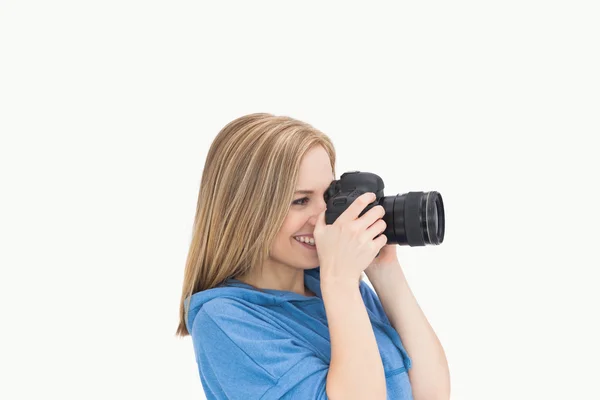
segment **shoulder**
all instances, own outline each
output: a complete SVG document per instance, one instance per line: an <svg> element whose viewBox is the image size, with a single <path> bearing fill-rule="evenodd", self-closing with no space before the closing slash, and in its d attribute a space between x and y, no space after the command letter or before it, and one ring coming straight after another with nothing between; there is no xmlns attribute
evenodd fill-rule
<svg viewBox="0 0 600 400"><path fill-rule="evenodd" d="M217 316L224 312L247 312L251 310L253 306L252 304L239 299L228 297L218 297L208 301L202 305L202 307L200 311L209 315Z"/></svg>
<svg viewBox="0 0 600 400"><path fill-rule="evenodd" d="M203 325L210 323L218 325L222 327L231 323L243 321L247 323L256 322L259 313L258 310L260 306L238 299L226 297L218 297L210 300L203 304L198 312L194 321L194 327L198 324Z"/></svg>
<svg viewBox="0 0 600 400"><path fill-rule="evenodd" d="M230 391L243 390L243 385L260 386L261 393L278 382L279 378L291 371L297 371L300 376L306 372L307 364L300 363L305 359L316 370L322 371L327 366L314 353L313 347L298 339L295 333L290 331L290 327L286 325L280 314L264 307L249 305L235 299L215 298L204 304L194 321L191 334L196 352L197 361L201 369L212 370L222 378L224 373L232 375L231 384L238 387L231 387ZM289 378L295 382L299 381L294 373ZM292 370L296 365L298 369ZM297 385L291 382L291 386Z"/></svg>

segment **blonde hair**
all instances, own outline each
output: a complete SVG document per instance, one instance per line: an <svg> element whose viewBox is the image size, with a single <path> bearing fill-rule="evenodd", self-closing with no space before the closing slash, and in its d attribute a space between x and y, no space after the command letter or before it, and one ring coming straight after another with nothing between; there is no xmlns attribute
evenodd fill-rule
<svg viewBox="0 0 600 400"><path fill-rule="evenodd" d="M268 257L269 250L286 217L296 189L301 160L306 153L315 146L322 146L329 155L333 173L335 178L335 149L329 137L307 123L285 116L276 116L266 113L256 113L237 118L226 125L213 140L206 159L200 186L192 235L185 267L180 304L180 319L176 335L183 337L189 335L186 323L192 294L218 286L227 279L243 275L257 267L262 267Z"/></svg>

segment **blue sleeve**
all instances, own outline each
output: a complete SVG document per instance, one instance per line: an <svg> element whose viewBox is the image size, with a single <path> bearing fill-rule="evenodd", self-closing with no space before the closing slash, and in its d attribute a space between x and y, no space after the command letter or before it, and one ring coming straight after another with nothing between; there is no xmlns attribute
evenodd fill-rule
<svg viewBox="0 0 600 400"><path fill-rule="evenodd" d="M299 343L266 314L257 309L231 299L218 298L205 303L194 320L191 333L202 382L207 399L247 400L252 399L268 400L273 399L327 399L325 388L329 365L310 350Z"/></svg>
<svg viewBox="0 0 600 400"><path fill-rule="evenodd" d="M376 293L369 285L366 281L360 280L360 289L366 308L376 317L382 322L390 326L391 324Z"/></svg>
<svg viewBox="0 0 600 400"><path fill-rule="evenodd" d="M366 307L370 314L382 324L381 328L392 341L402 356L403 363L407 370L412 369L412 360L406 350L398 333L389 320L381 302L378 296L371 286L366 281L360 280L360 290Z"/></svg>

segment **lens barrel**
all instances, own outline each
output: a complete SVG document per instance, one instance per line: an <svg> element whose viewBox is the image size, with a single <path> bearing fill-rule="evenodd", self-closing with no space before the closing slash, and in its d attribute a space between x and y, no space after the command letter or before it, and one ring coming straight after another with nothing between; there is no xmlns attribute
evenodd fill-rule
<svg viewBox="0 0 600 400"><path fill-rule="evenodd" d="M393 244L415 246L438 245L443 242L445 230L445 218L443 202L441 195L435 191L429 192L412 192L384 197L379 201L385 210L384 220L387 226L384 233L388 239L387 244Z"/></svg>

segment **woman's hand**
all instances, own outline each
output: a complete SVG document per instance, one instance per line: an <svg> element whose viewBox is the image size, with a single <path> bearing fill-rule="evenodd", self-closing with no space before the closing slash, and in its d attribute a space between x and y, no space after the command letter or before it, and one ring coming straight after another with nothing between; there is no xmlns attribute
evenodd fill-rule
<svg viewBox="0 0 600 400"><path fill-rule="evenodd" d="M314 232L315 243L320 263L320 271L321 281L339 281L358 282L362 273L373 261L376 255L387 242L386 236L382 234L386 227L386 223L381 219L385 213L384 208L379 205L374 207L359 218L358 217L363 210L376 199L375 193L367 192L358 197L350 205L337 219L333 224L327 225L325 219L325 209L318 217Z"/></svg>
<svg viewBox="0 0 600 400"><path fill-rule="evenodd" d="M397 255L397 244L383 246L378 257L376 257L364 271L370 281L373 276L380 273L384 272L391 268L399 268L399 261Z"/></svg>

